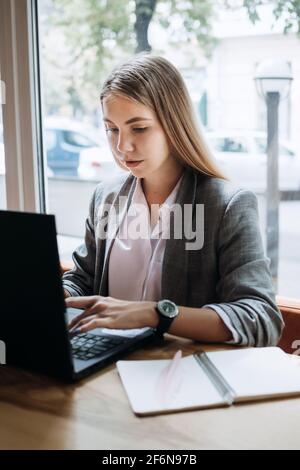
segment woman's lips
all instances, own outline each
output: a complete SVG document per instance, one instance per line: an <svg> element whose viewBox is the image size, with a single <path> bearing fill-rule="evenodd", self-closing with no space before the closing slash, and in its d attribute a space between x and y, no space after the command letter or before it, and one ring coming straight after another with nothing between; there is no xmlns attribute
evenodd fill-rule
<svg viewBox="0 0 300 470"><path fill-rule="evenodd" d="M139 164L143 162L143 160L139 161L127 161L127 162L125 161L126 166L131 167L135 167L139 165Z"/></svg>

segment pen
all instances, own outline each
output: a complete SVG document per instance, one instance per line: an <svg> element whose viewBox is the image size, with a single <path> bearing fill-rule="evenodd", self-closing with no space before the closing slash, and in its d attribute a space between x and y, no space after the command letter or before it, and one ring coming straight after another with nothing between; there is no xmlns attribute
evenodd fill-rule
<svg viewBox="0 0 300 470"><path fill-rule="evenodd" d="M157 391L158 397L162 401L170 403L171 399L174 397L174 393L178 392L178 386L181 381L181 375L177 372L179 372L179 366L181 365L182 351L178 350L175 354L170 363L162 370L158 379L157 387ZM170 392L173 391L173 394Z"/></svg>
<svg viewBox="0 0 300 470"><path fill-rule="evenodd" d="M170 383L176 372L178 368L180 361L182 357L182 351L180 350L178 350L175 354L171 362L167 367L165 370L166 374L165 379L165 384L166 386Z"/></svg>

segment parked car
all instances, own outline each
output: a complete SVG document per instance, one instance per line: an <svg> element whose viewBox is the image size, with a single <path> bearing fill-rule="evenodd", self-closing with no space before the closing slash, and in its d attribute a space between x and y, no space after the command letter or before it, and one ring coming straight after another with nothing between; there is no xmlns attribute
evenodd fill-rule
<svg viewBox="0 0 300 470"><path fill-rule="evenodd" d="M221 169L234 181L240 186L245 187L259 192L265 190L267 185L267 138L266 133L257 131L221 130L216 131L207 131L205 134L210 148L215 158ZM280 139L279 146L279 187L281 191L296 191L300 190L300 156L296 154L294 149L290 143Z"/></svg>
<svg viewBox="0 0 300 470"><path fill-rule="evenodd" d="M102 143L99 130L91 126L86 125L81 122L60 117L54 117L52 116L45 119L44 126L44 138L47 156L47 162L49 167L53 172L54 176L68 176L77 177L78 172L79 158L80 152L84 149L95 147L99 147Z"/></svg>
<svg viewBox="0 0 300 470"><path fill-rule="evenodd" d="M115 161L108 144L104 144L103 146L86 149L82 150L80 154L78 170L78 178L86 180L101 181L101 180L116 174L124 171L119 167Z"/></svg>

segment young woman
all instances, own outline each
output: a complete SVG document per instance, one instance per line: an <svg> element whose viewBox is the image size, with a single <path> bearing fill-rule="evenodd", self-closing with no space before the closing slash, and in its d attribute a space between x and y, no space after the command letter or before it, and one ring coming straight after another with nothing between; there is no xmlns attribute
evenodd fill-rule
<svg viewBox="0 0 300 470"><path fill-rule="evenodd" d="M175 335L207 342L227 342L240 345L265 346L277 344L283 327L281 315L277 308L267 259L264 255L258 222L257 199L251 191L237 188L225 178L214 162L197 127L188 93L178 70L164 58L146 55L133 58L114 71L105 82L101 95L103 116L110 148L117 164L126 171L122 175L98 185L93 196L86 225L85 243L73 253L75 267L63 276L67 306L85 310L73 320L70 327L78 334L100 327L119 329L153 327L161 333L168 332ZM135 219L136 213L132 209L135 205L146 210L140 224L148 236L136 236L139 225ZM192 235L197 239L191 243Z"/></svg>

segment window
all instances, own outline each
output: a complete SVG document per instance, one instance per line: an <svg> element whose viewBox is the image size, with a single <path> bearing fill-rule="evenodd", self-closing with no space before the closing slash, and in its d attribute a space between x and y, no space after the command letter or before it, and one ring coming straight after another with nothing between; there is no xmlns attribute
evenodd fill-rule
<svg viewBox="0 0 300 470"><path fill-rule="evenodd" d="M256 138L255 141L257 148L258 153L265 154L267 153L267 139L265 138ZM295 155L295 153L294 151L279 143L279 154L283 156L291 156L291 157Z"/></svg>
<svg viewBox="0 0 300 470"><path fill-rule="evenodd" d="M213 150L217 152L240 153L248 153L247 145L246 142L241 139L234 137L227 136L221 137L210 137L209 134L207 135L208 141L212 149Z"/></svg>
<svg viewBox="0 0 300 470"><path fill-rule="evenodd" d="M189 89L197 116L202 125L217 162L237 184L255 191L258 195L262 234L266 245L266 187L267 181L265 104L258 100L253 78L256 65L267 56L273 57L275 33L280 58L285 59L287 49L296 74L300 68L300 42L278 29L274 32L271 27L269 6L262 6L260 24L253 25L242 7L218 12L212 6L206 10L205 23L200 11L196 9L191 17L187 4L183 3L176 9L173 2L158 2L154 11L149 13L149 25L145 22L147 46L138 35L135 22L139 20L137 2L93 2L77 0L75 10L73 2L66 0L40 0L40 9L42 64L44 87L45 119L69 119L69 126L61 125L55 139L53 134L47 137L47 160L50 176L48 183L48 208L56 214L60 234L64 236L64 254L69 257L68 242L75 244L82 240L89 199L98 181L105 177L104 170L106 163L113 171L117 170L104 136L99 103L100 82L106 77L112 67L144 47L152 47L153 52L167 57L181 70ZM281 194L287 200L280 202L280 251L278 291L283 295L296 296L298 291L297 279L300 273L300 260L297 256L300 233L300 228L291 230L292 221L299 218L300 204L300 172L297 167L300 156L300 146L291 147L297 143L300 101L292 98L287 103L294 103L293 107L286 103L281 112L281 134L288 144L280 142L280 156L296 156L279 164L279 183ZM97 140L77 129L87 125L92 129ZM205 24L205 34L199 34L199 28ZM203 96L206 97L204 115L202 107ZM61 47L58 55L56 46L59 39ZM218 42L210 41L213 36L218 37Z"/></svg>
<svg viewBox="0 0 300 470"><path fill-rule="evenodd" d="M210 145L210 149L211 147L212 151L219 152L224 152L226 141L226 139L224 138L214 138L208 137L208 142Z"/></svg>
<svg viewBox="0 0 300 470"><path fill-rule="evenodd" d="M214 152L217 162L237 184L255 191L258 198L264 244L271 231L266 225L266 189L267 176L266 153L266 104L258 98L253 79L256 65L267 58L274 58L274 43L279 58L290 61L295 79L290 97L280 104L280 158L279 164L280 214L278 292L283 295L297 297L300 271L300 257L299 253L300 225L293 222L299 219L300 200L299 139L300 105L295 84L300 78L300 42L292 29L285 35L279 22L273 27L272 5L265 4L258 7L260 21L254 24L250 21L245 8L238 8L239 2L225 2L236 7L223 10L219 2L208 2L205 9L196 8L198 2L192 2L194 9L190 10L190 2L150 2L147 12L138 10L146 2L139 2L76 0L75 6L72 0L39 0L41 66L44 95L45 172L48 177L47 207L50 212L55 213L60 237L61 258L70 258L73 248L81 242L90 198L96 185L105 175L104 168L109 164L114 171L118 171L108 147L103 129L99 97L101 83L114 66L138 51L149 50L168 58L181 70L190 91L195 111ZM48 123L49 119L62 123L58 131ZM82 128L90 128L87 133Z"/></svg>
<svg viewBox="0 0 300 470"><path fill-rule="evenodd" d="M47 129L44 134L46 151L49 152L57 147L57 139L56 132L53 130L49 130Z"/></svg>
<svg viewBox="0 0 300 470"><path fill-rule="evenodd" d="M69 131L63 131L62 134L64 142L75 147L87 148L97 146L96 142L93 142L83 135L75 132Z"/></svg>
<svg viewBox="0 0 300 470"><path fill-rule="evenodd" d="M248 151L245 144L240 140L233 138L229 138L226 138L224 147L223 151L225 152L238 153L248 153Z"/></svg>

